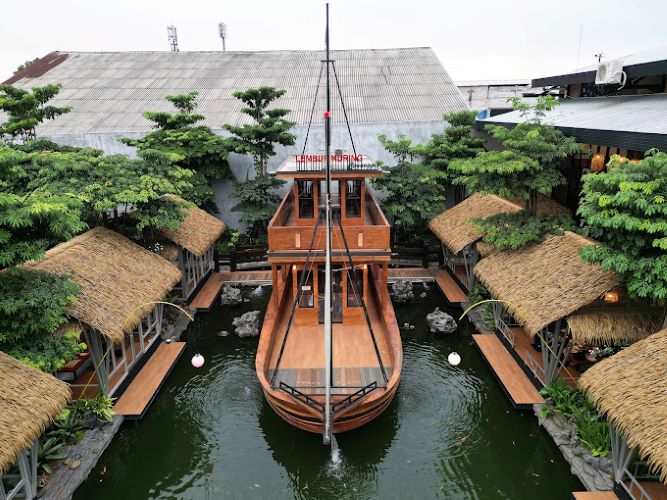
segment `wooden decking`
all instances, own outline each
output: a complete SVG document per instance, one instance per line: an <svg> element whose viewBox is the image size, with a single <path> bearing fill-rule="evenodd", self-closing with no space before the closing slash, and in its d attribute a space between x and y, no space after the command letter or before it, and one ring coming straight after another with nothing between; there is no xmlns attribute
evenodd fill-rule
<svg viewBox="0 0 667 500"><path fill-rule="evenodd" d="M455 304L469 301L467 295L453 278L447 270L424 268L393 268L388 271L388 281L405 280L414 280L435 281L450 303Z"/></svg>
<svg viewBox="0 0 667 500"><path fill-rule="evenodd" d="M473 339L480 350L515 407L521 409L529 409L533 404L544 403L544 400L532 383L496 335L491 333L473 335Z"/></svg>
<svg viewBox="0 0 667 500"><path fill-rule="evenodd" d="M573 492L571 497L575 500L618 500L617 495L612 491L597 491L591 492L585 491L587 492Z"/></svg>
<svg viewBox="0 0 667 500"><path fill-rule="evenodd" d="M207 279L207 280L201 289L190 303L191 309L206 311L210 309L217 297L219 297L221 289L223 285L223 274L213 272Z"/></svg>
<svg viewBox="0 0 667 500"><path fill-rule="evenodd" d="M124 392L114 406L114 412L127 418L141 418L144 414L186 346L185 342L161 343L156 350Z"/></svg>
<svg viewBox="0 0 667 500"><path fill-rule="evenodd" d="M223 273L215 272L210 275L201 289L190 303L190 308L201 311L209 311L216 299L220 296L220 292L224 284L237 284L256 285L271 284L272 277L270 271L239 271L235 272L225 272Z"/></svg>

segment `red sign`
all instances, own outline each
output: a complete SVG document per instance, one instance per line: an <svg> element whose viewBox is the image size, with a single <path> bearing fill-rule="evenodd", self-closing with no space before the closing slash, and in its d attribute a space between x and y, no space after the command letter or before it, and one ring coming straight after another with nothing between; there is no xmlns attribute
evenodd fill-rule
<svg viewBox="0 0 667 500"><path fill-rule="evenodd" d="M322 163L326 162L326 155L304 154L300 155L295 155L296 162L297 164L306 163ZM363 154L342 154L340 155L331 155L330 158L331 162L335 163L342 162L363 162Z"/></svg>

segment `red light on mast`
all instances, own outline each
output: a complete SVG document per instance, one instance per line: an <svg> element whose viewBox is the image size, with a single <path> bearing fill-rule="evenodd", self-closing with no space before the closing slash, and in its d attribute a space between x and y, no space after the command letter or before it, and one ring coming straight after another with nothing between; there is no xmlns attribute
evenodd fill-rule
<svg viewBox="0 0 667 500"><path fill-rule="evenodd" d="M331 112L329 111L325 111L324 113L324 117L326 118L330 118L331 116Z"/></svg>

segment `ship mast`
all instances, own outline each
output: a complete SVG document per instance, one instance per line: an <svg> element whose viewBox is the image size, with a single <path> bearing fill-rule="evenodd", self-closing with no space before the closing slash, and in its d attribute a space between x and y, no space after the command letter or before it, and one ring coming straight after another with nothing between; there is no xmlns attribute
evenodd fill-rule
<svg viewBox="0 0 667 500"><path fill-rule="evenodd" d="M325 133L326 175L326 190L325 199L326 239L325 286L324 335L325 363L325 409L323 435L323 444L329 444L331 440L331 407L332 355L332 287L331 264L331 195L330 191L331 183L330 161L331 119L330 68L329 35L329 4L326 3L326 30L325 34L326 56L326 110L324 114Z"/></svg>

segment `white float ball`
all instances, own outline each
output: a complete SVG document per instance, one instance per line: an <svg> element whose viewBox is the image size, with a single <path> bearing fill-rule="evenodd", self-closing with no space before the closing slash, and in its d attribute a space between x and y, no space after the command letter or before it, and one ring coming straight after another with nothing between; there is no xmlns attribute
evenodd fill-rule
<svg viewBox="0 0 667 500"><path fill-rule="evenodd" d="M455 352L453 352L449 354L448 358L448 362L453 366L457 366L461 363L461 358L459 354Z"/></svg>
<svg viewBox="0 0 667 500"><path fill-rule="evenodd" d="M192 366L196 368L199 368L203 366L205 361L204 357L200 354L198 353L192 358L191 362Z"/></svg>

